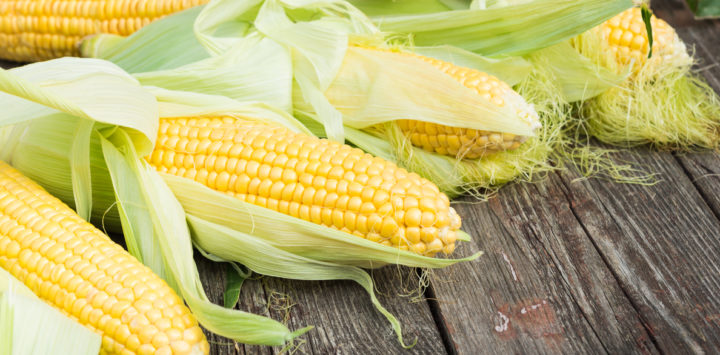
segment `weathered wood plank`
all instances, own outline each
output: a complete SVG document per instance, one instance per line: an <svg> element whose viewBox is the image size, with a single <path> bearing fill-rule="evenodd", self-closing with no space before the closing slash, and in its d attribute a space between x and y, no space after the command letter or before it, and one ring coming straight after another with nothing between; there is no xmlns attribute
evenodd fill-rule
<svg viewBox="0 0 720 355"><path fill-rule="evenodd" d="M409 350L404 350L397 341L395 335L386 319L373 307L366 293L360 286L348 281L324 282L306 282L268 278L265 285L267 294L275 293L279 301L272 309L273 318L281 319L286 315L282 307L286 296L294 305L287 314L291 329L295 329L311 324L317 327L303 337L308 342L300 347L302 351L315 354L395 354L399 353L420 354L440 354L445 352L440 334L433 320L428 304L422 298L417 302L411 302L410 298L397 296L419 289L415 269L388 266L380 270L373 270L373 275L380 302L399 319L403 327L403 333L407 343L411 343L417 338L417 345Z"/></svg>
<svg viewBox="0 0 720 355"><path fill-rule="evenodd" d="M296 350L302 353L325 354L401 353L416 354L439 354L445 352L440 334L433 320L428 304L422 299L418 302L411 302L409 298L397 296L419 288L415 269L388 267L373 272L380 302L402 322L405 339L409 344L417 337L417 345L407 352L400 346L388 322L372 305L365 291L359 286L351 282L340 281L328 282L306 282L265 277L245 282L237 308L285 322L291 330L314 324L314 329L299 339ZM225 281L225 269L223 265L211 262L201 257L196 257L201 278L210 300L221 305ZM206 332L211 345L211 354L272 354L281 352L281 347L264 347L239 344L229 339Z"/></svg>
<svg viewBox="0 0 720 355"><path fill-rule="evenodd" d="M720 348L720 327L715 318L720 314L720 299L715 295L720 283L720 223L671 154L637 149L638 154L622 153L621 158L647 167L650 171L657 172L662 181L653 187L621 184L595 179L574 181L580 175L571 171L560 174L568 190L572 209L636 309L640 312L641 319L659 349L666 353L717 352Z"/></svg>
<svg viewBox="0 0 720 355"><path fill-rule="evenodd" d="M209 299L217 304L223 304L223 295L225 283L225 264L213 262L201 256L196 252L195 260L197 264L199 273L205 290ZM211 354L224 355L255 354L269 355L277 353L280 348L275 349L271 347L263 346L257 346L242 344L226 338L219 336L204 329L206 335L211 347ZM270 316L268 309L267 299L263 287L258 281L252 280L246 280L241 291L240 298L235 308L248 312L265 316Z"/></svg>
<svg viewBox="0 0 720 355"><path fill-rule="evenodd" d="M692 27L678 29L679 36L689 45L695 48L695 53L699 60L700 73L716 91L720 93L720 21L695 21ZM716 216L720 216L720 169L720 156L715 152L702 152L682 154L676 154L677 159L683 166L706 201L714 211Z"/></svg>
<svg viewBox="0 0 720 355"><path fill-rule="evenodd" d="M490 350L500 353L657 353L655 348L635 311L573 214L566 197L568 192L557 175L551 174L546 181L536 184L514 184L503 189L498 196L484 204L455 204L464 219L465 229L474 235L474 242L462 246L462 255L484 249L487 253L477 262L457 265L451 269L436 271L433 287L453 349L461 354L481 353Z"/></svg>

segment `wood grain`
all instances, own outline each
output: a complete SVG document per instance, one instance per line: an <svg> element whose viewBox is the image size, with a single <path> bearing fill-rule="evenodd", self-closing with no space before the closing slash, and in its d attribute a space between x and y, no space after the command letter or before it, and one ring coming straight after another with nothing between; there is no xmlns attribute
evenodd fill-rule
<svg viewBox="0 0 720 355"><path fill-rule="evenodd" d="M466 230L474 232L475 243L463 246L462 254L468 254L480 248L487 254L477 262L460 265L435 273L438 280L432 284L455 352L462 354L480 353L489 348L498 353L653 353L657 352L635 311L573 214L566 196L568 192L557 175L551 174L546 181L536 184L516 184L505 187L497 197L484 204L457 204L456 208L463 217Z"/></svg>
<svg viewBox="0 0 720 355"><path fill-rule="evenodd" d="M662 181L653 187L613 183L596 179L573 181L580 176L572 171L560 174L568 190L573 211L641 317L643 324L660 350L671 354L678 353L716 352L720 350L720 329L714 318L720 311L720 300L715 295L720 283L720 223L672 155L639 149L634 154L622 152L621 157L658 173Z"/></svg>
<svg viewBox="0 0 720 355"><path fill-rule="evenodd" d="M434 322L428 305L422 297L417 301L397 296L419 290L416 270L403 267L387 267L372 272L380 302L401 321L406 342L411 343L417 338L417 344L411 350L404 350L397 341L395 335L386 319L373 307L365 291L359 286L351 282L342 281L326 282L308 282L280 279L256 275L258 279L246 281L241 292L240 301L235 308L269 317L287 324L292 331L313 324L314 329L299 338L293 350L299 353L326 354L402 353L415 354L436 354L445 353L441 336ZM225 283L225 266L196 256L201 279L211 301L222 305L223 287ZM280 354L281 347L249 346L206 332L213 354Z"/></svg>
<svg viewBox="0 0 720 355"><path fill-rule="evenodd" d="M399 353L420 354L436 354L445 353L440 334L434 322L428 304L421 296L416 303L409 297L403 297L399 295L417 292L419 283L415 269L389 266L373 272L379 301L402 322L404 337L407 343L411 343L417 338L417 344L411 350L404 350L397 341L395 335L386 319L371 305L369 298L361 287L349 281L325 282L307 282L267 278L266 293L275 294L280 300L275 300L279 307L275 307L273 313L275 319L281 319L284 315L282 297L286 297L295 305L288 312L290 328L295 329L311 323L317 327L304 337L308 342L299 348L303 352L317 354L395 354Z"/></svg>

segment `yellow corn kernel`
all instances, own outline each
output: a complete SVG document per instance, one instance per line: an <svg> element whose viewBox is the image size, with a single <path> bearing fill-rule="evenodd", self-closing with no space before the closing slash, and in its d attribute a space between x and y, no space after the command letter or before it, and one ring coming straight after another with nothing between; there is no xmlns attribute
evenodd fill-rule
<svg viewBox="0 0 720 355"><path fill-rule="evenodd" d="M32 181L5 163L0 161L0 266L26 285L38 296L88 328L102 335L102 353L114 354L129 351L147 352L159 345L167 345L162 336L157 337L157 325L165 324L173 319L154 318L154 325L145 316L154 309L141 306L154 298L162 298L167 306L181 310L181 315L189 317L193 321L183 326L162 330L170 338L171 331L192 334L190 338L185 337L175 340L198 352L207 354L209 347L197 322L178 296L163 281L104 234L82 219L59 200L53 197ZM126 284L155 284L155 288L137 292Z"/></svg>
<svg viewBox="0 0 720 355"><path fill-rule="evenodd" d="M608 20L596 28L602 36L603 44L618 63L624 65L634 63L637 70L648 62L648 40L647 31L641 15L641 8L631 8ZM669 60L675 57L689 58L684 45L677 35L675 30L665 21L652 15L651 21L653 36L653 57Z"/></svg>
<svg viewBox="0 0 720 355"><path fill-rule="evenodd" d="M155 151L146 158L158 171L172 174L173 162L163 158L169 154L185 153L184 164L190 159L195 159L195 181L222 192L230 193L241 200L309 221L382 243L387 242L398 248L413 250L429 255L455 249L446 242L454 239L441 236L455 233L460 227L460 218L449 204L449 200L432 183L389 162L371 156L358 149L331 141L292 132L283 127L264 123L243 121L228 117L215 118L177 119L162 119ZM213 150L211 145L193 144L199 137L188 132L205 130L214 140L211 144L231 144L227 150ZM212 185L209 176L222 176L236 184ZM405 231L410 226L418 228L418 236L409 241ZM214 159L215 164L198 164L199 159ZM403 201L409 198L415 202L391 203L392 199ZM425 243L435 243L424 248L416 245Z"/></svg>
<svg viewBox="0 0 720 355"><path fill-rule="evenodd" d="M181 10L206 3L210 0L115 0L101 1L55 0L32 1L28 0L3 0L0 9L0 59L24 62L44 60L66 56L79 56L78 46L83 37L99 33L105 33L128 36L150 22ZM162 11L155 11L156 7Z"/></svg>

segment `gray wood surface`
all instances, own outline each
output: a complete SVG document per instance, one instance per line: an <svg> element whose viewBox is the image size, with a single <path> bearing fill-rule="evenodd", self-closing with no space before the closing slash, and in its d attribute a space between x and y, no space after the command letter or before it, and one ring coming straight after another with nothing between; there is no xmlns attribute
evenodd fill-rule
<svg viewBox="0 0 720 355"><path fill-rule="evenodd" d="M457 257L484 250L486 254L478 260L429 273L429 286L421 297L399 296L417 292L419 270L390 266L373 272L380 300L402 323L407 341L419 340L411 350L401 349L384 317L374 309L362 288L350 282L306 282L260 277L246 281L236 308L282 320L293 330L312 324L317 327L302 337L293 351L316 354L377 354L582 353L642 354L720 353L720 193L720 156L715 152L669 153L640 148L617 153L618 158L658 174L659 183L653 186L623 185L599 179L585 180L574 170L549 175L547 179L535 184L512 184L487 203L478 203L467 197L453 203L463 218L464 229L475 238L458 249ZM686 43L695 49L701 73L716 90L720 91L720 21L695 21L682 0L657 0L652 3L657 15L672 24ZM209 298L221 304L226 267L199 256L195 257ZM282 348L243 345L208 333L213 354L276 354ZM0 61L2 68L15 65Z"/></svg>

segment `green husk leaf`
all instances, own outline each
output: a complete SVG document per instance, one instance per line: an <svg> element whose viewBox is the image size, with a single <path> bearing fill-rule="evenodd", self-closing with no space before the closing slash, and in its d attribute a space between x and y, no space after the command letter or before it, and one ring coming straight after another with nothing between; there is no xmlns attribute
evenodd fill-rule
<svg viewBox="0 0 720 355"><path fill-rule="evenodd" d="M523 55L552 45L580 34L632 6L632 0L537 0L531 1L512 2L506 6L495 5L491 7L420 14L390 13L372 18L381 30L395 33L412 34L414 44L421 46L452 45L485 55L494 56L501 54ZM353 2L359 5L363 0L358 0Z"/></svg>
<svg viewBox="0 0 720 355"><path fill-rule="evenodd" d="M449 6L441 0L395 0L391 1L387 0L351 0L350 2L369 16L374 17L395 14L419 14L432 13L451 10ZM455 6L464 1L453 1ZM467 4L465 4L464 8L467 8ZM462 8L462 4L458 7Z"/></svg>
<svg viewBox="0 0 720 355"><path fill-rule="evenodd" d="M261 238L213 223L204 218L198 218L189 213L188 220L199 248L218 257L228 260L236 260L255 272L270 276L302 280L338 280L342 279L354 281L364 288L369 295L373 304L390 322L397 336L398 340L404 347L409 348L415 344L407 345L403 342L401 327L399 321L381 305L375 295L371 277L364 271L357 267L340 265L303 257L293 253L277 248Z"/></svg>
<svg viewBox="0 0 720 355"><path fill-rule="evenodd" d="M565 102L571 102L584 101L594 97L624 82L630 75L630 71L626 70L622 72L616 73L594 62L582 55L568 42L563 42L548 48L540 50L527 57L537 68L550 70L557 83L556 87L560 90Z"/></svg>
<svg viewBox="0 0 720 355"><path fill-rule="evenodd" d="M379 50L350 47L347 51L340 71L324 94L328 101L343 114L343 123L350 127L360 129L398 119L411 119L453 126L511 133L524 136L532 136L533 132L530 126L518 117L509 105L500 108L449 76L436 69L432 65L417 58Z"/></svg>
<svg viewBox="0 0 720 355"><path fill-rule="evenodd" d="M208 53L195 38L192 24L204 6L198 6L174 14L153 22L127 37L108 34L95 35L85 39L81 44L81 50L82 56L109 60L130 73L145 72L172 69L210 57Z"/></svg>
<svg viewBox="0 0 720 355"><path fill-rule="evenodd" d="M518 84L528 76L532 70L532 64L526 60L520 57L507 57L489 58L457 47L446 45L432 47L413 47L412 50L419 54L453 63L459 66L479 70L493 75L511 86Z"/></svg>
<svg viewBox="0 0 720 355"><path fill-rule="evenodd" d="M643 21L645 25L646 32L648 39L648 58L652 58L653 48L653 41L654 43L651 19L653 15L647 4L643 4L641 8L641 14Z"/></svg>
<svg viewBox="0 0 720 355"><path fill-rule="evenodd" d="M10 355L39 355L62 354L94 355L99 353L101 344L101 336L86 328L35 296L32 291L5 270L0 267L0 353Z"/></svg>
<svg viewBox="0 0 720 355"><path fill-rule="evenodd" d="M74 199L77 213L85 220L89 220L92 208L92 188L90 164L90 155L88 151L90 143L90 137L93 128L94 122L89 120L79 120L77 125L76 136L72 149L71 164L74 168L71 173L71 177L73 185Z"/></svg>
<svg viewBox="0 0 720 355"><path fill-rule="evenodd" d="M287 111L292 109L291 95L292 85L292 64L290 51L273 40L257 36L253 36L220 56L209 58L174 69L140 73L134 75L143 85L160 87L172 90L182 90L224 96L237 100L246 101L261 101Z"/></svg>

